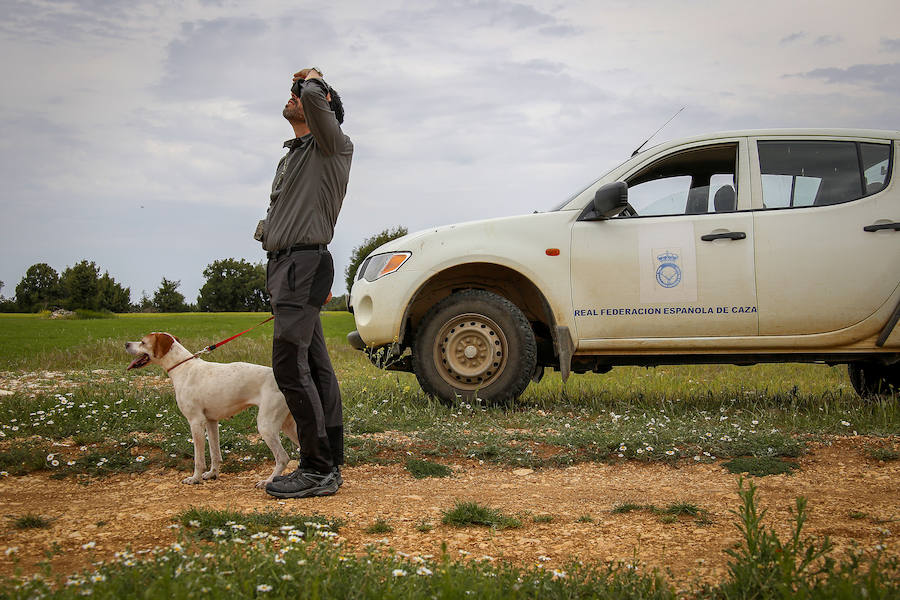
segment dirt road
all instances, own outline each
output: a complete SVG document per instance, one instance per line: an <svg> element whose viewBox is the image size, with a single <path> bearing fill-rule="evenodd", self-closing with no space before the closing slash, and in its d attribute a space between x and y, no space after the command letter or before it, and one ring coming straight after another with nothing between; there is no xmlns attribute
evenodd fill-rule
<svg viewBox="0 0 900 600"><path fill-rule="evenodd" d="M182 473L166 470L110 477L85 485L69 480L52 480L45 474L0 478L0 503L5 518L0 526L0 573L12 574L16 555L25 571L30 573L55 541L64 552L52 559L55 571L70 572L86 567L92 558L105 558L129 545L134 551L176 541L178 531L168 528L177 514L192 506L248 512L275 509L291 513L318 514L345 520L339 534L351 548L360 549L368 543L385 544L409 554L438 554L444 541L452 555L552 566L564 565L568 560L597 561L638 560L646 566L671 570L673 582L720 579L728 559L723 551L740 538L730 511L738 506L736 477L717 464L684 464L678 467L629 461L615 464L586 464L560 469L527 470L465 463L452 464L453 478L416 480L400 465L369 465L344 469L345 485L335 497L279 501L252 487L270 468L269 464L198 486L181 485ZM841 438L827 444L813 445L795 474L755 478L761 506L768 509L767 522L781 534L787 534L795 496L806 496L809 502L808 535L832 537L840 554L854 543L865 549L883 543L891 554L900 553L900 461L882 462L865 457L863 438ZM441 511L451 508L456 500L474 500L521 518L523 526L515 529L457 528L441 524ZM668 524L648 510L618 514L610 510L624 501L665 507L674 502L689 502L708 512L709 524L685 515ZM53 519L49 529L15 530L12 519L30 513ZM368 534L363 531L379 517L395 529L389 534ZM435 527L422 533L417 526L425 520ZM549 522L535 522L538 515L548 515ZM90 541L97 545L89 551L81 548ZM3 551L16 546L15 555Z"/></svg>

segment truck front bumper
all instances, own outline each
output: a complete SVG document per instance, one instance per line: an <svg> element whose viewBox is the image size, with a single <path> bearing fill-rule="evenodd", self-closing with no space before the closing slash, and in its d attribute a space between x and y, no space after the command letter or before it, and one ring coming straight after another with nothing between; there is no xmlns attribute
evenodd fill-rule
<svg viewBox="0 0 900 600"><path fill-rule="evenodd" d="M353 348L357 350L366 350L366 345L362 338L357 330L354 330L347 334L347 341L349 345Z"/></svg>

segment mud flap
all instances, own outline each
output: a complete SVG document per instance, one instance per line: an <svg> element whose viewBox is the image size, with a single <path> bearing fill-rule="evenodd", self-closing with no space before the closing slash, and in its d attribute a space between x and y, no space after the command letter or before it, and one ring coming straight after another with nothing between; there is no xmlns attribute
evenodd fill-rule
<svg viewBox="0 0 900 600"><path fill-rule="evenodd" d="M575 347L571 336L569 332L569 328L564 326L556 326L556 340L559 359L560 371L563 382L567 382L566 381L571 372L571 362Z"/></svg>

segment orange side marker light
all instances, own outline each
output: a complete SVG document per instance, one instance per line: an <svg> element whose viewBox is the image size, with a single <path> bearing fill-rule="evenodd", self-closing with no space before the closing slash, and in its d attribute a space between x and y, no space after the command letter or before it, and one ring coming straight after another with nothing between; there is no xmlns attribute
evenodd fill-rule
<svg viewBox="0 0 900 600"><path fill-rule="evenodd" d="M557 248L549 248L545 250L547 256L557 256L560 254L560 250Z"/></svg>

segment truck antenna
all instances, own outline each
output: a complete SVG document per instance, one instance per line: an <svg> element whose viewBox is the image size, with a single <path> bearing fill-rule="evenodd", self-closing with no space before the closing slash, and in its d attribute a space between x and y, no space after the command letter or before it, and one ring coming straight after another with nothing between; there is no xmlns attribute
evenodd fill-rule
<svg viewBox="0 0 900 600"><path fill-rule="evenodd" d="M687 107L683 105L678 111L648 138L633 152L631 156L637 155L640 150L658 133L676 117Z"/></svg>

